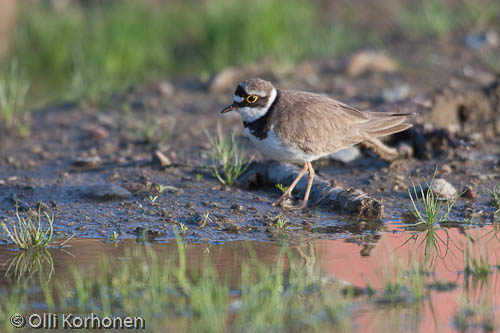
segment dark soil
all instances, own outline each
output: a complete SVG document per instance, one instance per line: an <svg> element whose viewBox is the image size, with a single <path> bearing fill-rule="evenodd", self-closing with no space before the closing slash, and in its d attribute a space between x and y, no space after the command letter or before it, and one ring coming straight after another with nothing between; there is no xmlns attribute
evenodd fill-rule
<svg viewBox="0 0 500 333"><path fill-rule="evenodd" d="M15 222L16 201L20 210L35 209L40 205L55 214L55 224L59 237L75 234L79 237L110 237L114 230L123 238L146 237L164 240L173 237L173 225L184 224L188 228L184 236L189 240L219 242L235 239L272 240L283 234L304 237L348 237L352 234L371 234L389 221L400 221L410 203L408 197L409 174L418 183L431 178L435 171L461 191L467 189L466 198L460 199L451 219L461 222L474 212L478 223L491 222L493 209L489 204L492 186L500 181L500 111L498 79L476 50L465 48L460 42L424 40L394 44L386 51L399 65L395 71L385 71L375 67L358 75L348 75L346 69L355 56L349 55L339 58L307 61L285 68L269 61L221 73L212 83L187 78L161 82L149 87L131 87L128 92L116 96L103 107L67 103L36 110L31 117L31 135L22 139L11 133L0 132L0 221ZM203 129L215 134L216 123L220 122L225 133L242 128L240 117L220 116L219 109L231 102L233 88L242 79L256 76L272 80L278 88L290 88L324 93L362 109L414 112L415 128L390 138L390 144L397 145L405 141L413 153L411 157L387 163L366 149L360 158L348 163L329 160L316 161L317 174L344 187L360 188L372 196L383 200L385 215L381 221L361 221L355 216L345 216L333 210L315 205L305 212L288 211L270 206L281 194L272 184L250 189L222 186L210 173L209 145ZM273 222L279 214L288 220L287 231L278 231ZM161 151L172 163L164 168L153 158L155 151ZM155 183L171 186L153 202L149 197L156 195ZM249 156L256 150L241 136Z"/></svg>

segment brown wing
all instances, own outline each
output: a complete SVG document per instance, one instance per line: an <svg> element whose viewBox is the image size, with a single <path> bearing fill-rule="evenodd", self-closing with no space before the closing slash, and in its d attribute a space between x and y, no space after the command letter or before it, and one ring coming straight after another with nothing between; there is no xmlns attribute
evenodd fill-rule
<svg viewBox="0 0 500 333"><path fill-rule="evenodd" d="M286 112L275 112L274 119L274 131L288 143L295 143L298 147L307 152L318 153L328 153L337 151L368 139L383 136L402 131L413 125L405 123L406 115L360 111L336 100L323 96L305 92L281 90L279 98L280 106L286 109Z"/></svg>

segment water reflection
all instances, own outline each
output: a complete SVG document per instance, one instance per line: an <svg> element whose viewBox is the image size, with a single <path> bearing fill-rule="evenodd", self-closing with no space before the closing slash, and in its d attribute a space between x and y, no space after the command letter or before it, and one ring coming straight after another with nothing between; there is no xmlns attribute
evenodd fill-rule
<svg viewBox="0 0 500 333"><path fill-rule="evenodd" d="M16 251L14 255L1 264L2 269L5 269L2 276L7 281L20 283L23 280L28 280L36 278L40 284L48 283L51 279L54 272L54 262L51 253L46 249L35 249L31 250Z"/></svg>
<svg viewBox="0 0 500 333"><path fill-rule="evenodd" d="M198 273L205 269L207 261L213 265L219 275L229 277L229 283L235 286L239 283L242 263L260 262L270 267L279 267L288 272L292 267L290 259L313 272L331 280L341 281L364 289L368 284L376 290L384 290L387 280L383 274L410 273L416 269L421 271L426 290L421 301L406 304L378 303L368 298L359 301L355 311L355 325L364 331L393 330L399 328L434 331L451 329L453 321L457 326L464 323L464 313L475 313L475 318L465 320L482 322L497 318L500 295L499 256L498 226L491 226L480 229L463 227L455 228L434 227L421 230L411 230L395 224L385 225L383 231L375 232L371 230L364 234L347 239L330 240L309 238L300 243L292 245L251 241L236 241L217 245L206 243L184 244L187 272ZM72 266L84 271L98 267L99 259L103 254L117 261L127 260L127 256L139 247L152 248L160 258L178 258L178 249L175 241L159 244L138 244L133 240L125 240L115 245L92 239L73 239L67 244L71 247L64 249L50 248L38 255L12 251L4 246L0 251L0 275L12 277L0 282L4 287L23 277L68 281L72 279ZM464 272L468 261L472 268L471 258L488 263L491 272L482 279ZM289 251L289 256L279 257L283 250ZM282 258L282 266L276 266L277 258ZM387 321L388 316L399 319Z"/></svg>

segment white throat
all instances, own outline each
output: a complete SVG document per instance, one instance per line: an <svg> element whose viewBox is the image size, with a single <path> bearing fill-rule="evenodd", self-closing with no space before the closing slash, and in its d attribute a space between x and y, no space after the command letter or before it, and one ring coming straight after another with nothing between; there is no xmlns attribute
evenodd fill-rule
<svg viewBox="0 0 500 333"><path fill-rule="evenodd" d="M265 115L275 100L277 95L277 91L274 87L269 97L268 101L264 107L241 107L237 110L240 114L242 117L244 122L252 122L260 118ZM236 100L236 95L235 98Z"/></svg>

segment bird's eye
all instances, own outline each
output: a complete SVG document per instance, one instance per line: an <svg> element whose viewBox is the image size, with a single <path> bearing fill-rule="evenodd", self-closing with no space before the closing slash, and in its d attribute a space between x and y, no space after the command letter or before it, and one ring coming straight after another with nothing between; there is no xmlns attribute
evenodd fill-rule
<svg viewBox="0 0 500 333"><path fill-rule="evenodd" d="M251 104L256 102L258 100L258 96L254 95L250 95L246 97L246 102Z"/></svg>

